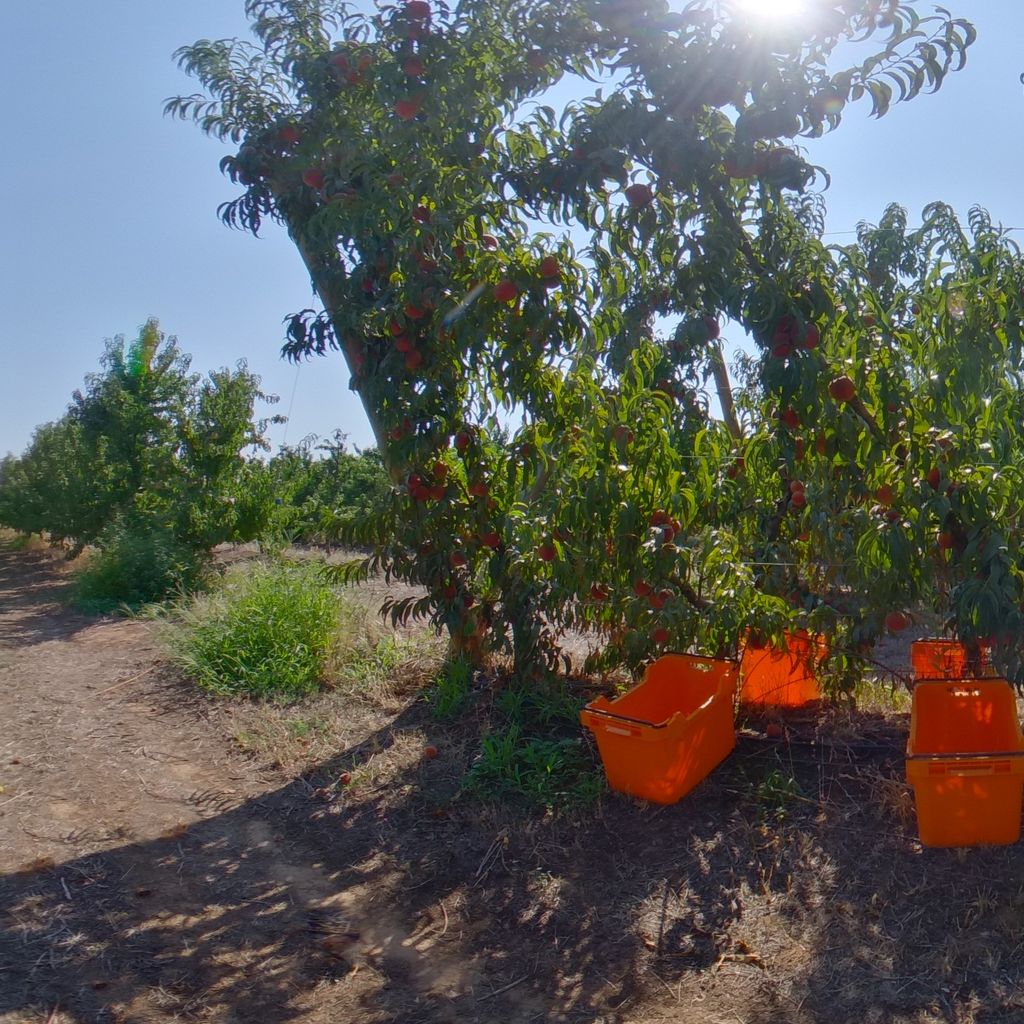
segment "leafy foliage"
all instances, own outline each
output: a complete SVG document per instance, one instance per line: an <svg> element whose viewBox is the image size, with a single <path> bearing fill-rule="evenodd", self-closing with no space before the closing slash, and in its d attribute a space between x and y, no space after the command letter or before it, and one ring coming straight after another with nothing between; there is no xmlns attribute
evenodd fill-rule
<svg viewBox="0 0 1024 1024"><path fill-rule="evenodd" d="M342 351L395 485L374 516L338 524L338 536L374 547L366 566L428 589L386 609L396 622L420 615L447 629L470 658L505 650L525 678L538 679L557 664L559 633L583 627L602 634L604 661L635 665L666 644L726 653L752 623L772 633L797 622L858 645L872 642L892 607L928 591L919 542L866 527L861 499L897 463L908 481L922 477L923 446L909 443L905 457L874 405L931 373L943 322L936 294L900 374L864 321L887 322L915 276L937 290L951 254L968 263L980 245L999 248L997 230L981 231L966 250L947 216L935 214L925 234L904 237L895 211L846 250L830 251L819 240L823 209L810 188L828 179L788 141L836 129L847 103L867 99L874 114L937 87L963 64L974 29L942 10L924 17L913 2L818 3L804 22L754 33L730 5L696 0L677 13L660 0L468 0L452 5L397 4L363 16L344 3L250 0L247 6L257 44L201 41L178 55L206 92L169 101L167 110L238 146L221 167L244 191L221 209L225 223L256 232L269 217L293 237L324 306L289 318L284 353L294 359ZM719 337L722 319L742 325L759 347L733 404ZM988 606L966 586L953 597L961 625L989 620ZM553 109L548 89L566 76L593 93ZM711 417L706 384L713 376L728 417ZM1000 379L974 370L977 396ZM957 426L979 407L960 402ZM812 443L823 462L804 472ZM996 273L998 254L974 274Z"/></svg>
<svg viewBox="0 0 1024 1024"><path fill-rule="evenodd" d="M207 567L194 550L182 542L166 524L135 515L116 519L100 536L96 554L76 579L75 602L88 611L109 612L123 606L138 608L180 592L196 589L203 581Z"/></svg>
<svg viewBox="0 0 1024 1024"><path fill-rule="evenodd" d="M80 424L68 416L56 422L43 425L35 430L28 452L20 458L10 455L0 462L0 523L25 533L46 533L58 543L75 537L101 520L100 513L106 504L103 465L90 465L91 454L84 442Z"/></svg>
<svg viewBox="0 0 1024 1024"><path fill-rule="evenodd" d="M268 460L264 479L254 483L264 494L265 531L280 533L300 542L323 544L337 537L342 526L358 523L377 514L389 499L391 483L378 452L372 449L356 453L348 449L343 434L338 432L329 440L309 437L295 447L283 447Z"/></svg>
<svg viewBox="0 0 1024 1024"><path fill-rule="evenodd" d="M52 541L69 544L75 553L92 544L101 551L79 586L83 602L100 607L151 601L200 578L206 553L223 541L252 539L266 524L266 510L254 502L253 478L263 467L243 452L265 448L265 421L253 421L255 402L269 399L259 389L260 382L241 362L237 368L217 370L204 379L189 372L190 359L150 320L131 344L120 336L109 343L102 359L102 372L90 375L61 420L38 427L25 454L0 462L0 522L26 533L47 534Z"/></svg>

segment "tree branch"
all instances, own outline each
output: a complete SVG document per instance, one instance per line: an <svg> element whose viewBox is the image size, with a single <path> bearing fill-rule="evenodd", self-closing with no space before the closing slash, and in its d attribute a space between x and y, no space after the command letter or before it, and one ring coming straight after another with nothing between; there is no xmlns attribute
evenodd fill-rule
<svg viewBox="0 0 1024 1024"><path fill-rule="evenodd" d="M731 384L721 345L714 341L711 345L710 361L715 380L716 388L724 419L731 436L737 441L742 439L742 433L736 415Z"/></svg>

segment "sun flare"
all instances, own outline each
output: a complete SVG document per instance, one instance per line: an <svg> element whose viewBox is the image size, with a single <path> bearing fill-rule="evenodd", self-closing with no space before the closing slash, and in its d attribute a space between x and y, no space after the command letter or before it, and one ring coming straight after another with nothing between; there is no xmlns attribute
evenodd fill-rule
<svg viewBox="0 0 1024 1024"><path fill-rule="evenodd" d="M736 0L736 6L741 13L751 18L764 22L776 23L797 21L807 13L810 5L809 0Z"/></svg>

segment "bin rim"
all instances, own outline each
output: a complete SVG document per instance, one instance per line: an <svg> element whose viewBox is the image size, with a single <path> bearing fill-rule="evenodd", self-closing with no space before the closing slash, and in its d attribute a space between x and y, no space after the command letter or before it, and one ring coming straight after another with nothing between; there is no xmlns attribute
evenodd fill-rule
<svg viewBox="0 0 1024 1024"><path fill-rule="evenodd" d="M696 654L686 651L665 650L645 667L645 671L657 662L666 657L676 657L698 662L716 663L718 664L738 666L740 659L738 656L730 657L721 657Z"/></svg>
<svg viewBox="0 0 1024 1024"><path fill-rule="evenodd" d="M966 647L965 641L955 637L927 636L918 636L911 641L911 643L946 644L953 646ZM991 650L992 644L979 641L978 645L981 650Z"/></svg>
<svg viewBox="0 0 1024 1024"><path fill-rule="evenodd" d="M666 657L682 658L694 662L725 666L738 676L739 670L739 658L720 658L694 654L687 652L666 651L646 667L643 677L626 691L611 699L603 695L597 697L580 710L581 724L586 724L585 717L592 716L627 723L648 729L666 729L673 725L682 715L686 721L706 708L715 700L722 688L721 686L697 707L687 714L677 711L665 720L658 722L628 716L612 710L617 702L631 692L644 684L651 666ZM734 678L727 688L731 689L735 684ZM598 707L598 703L603 703L606 707Z"/></svg>
<svg viewBox="0 0 1024 1024"><path fill-rule="evenodd" d="M586 705L581 711L581 721L588 715L596 717L631 724L649 729L666 729L672 726L679 720L688 721L711 705L719 694L717 692L712 694L703 702L687 714L682 711L676 711L668 718L659 722L627 716L605 708L595 707L596 701ZM597 701L603 701L607 704L614 705L615 701L609 701L604 697L598 697Z"/></svg>
<svg viewBox="0 0 1024 1024"><path fill-rule="evenodd" d="M644 727L650 729L666 729L682 712L676 712L669 718L661 722L652 722L646 719L640 719L618 714L614 712L587 705L581 711L581 716L593 716Z"/></svg>
<svg viewBox="0 0 1024 1024"><path fill-rule="evenodd" d="M954 685L960 684L965 685L984 683L1002 682L1009 686L1013 685L1003 675L957 675L955 676L916 676L911 678L911 688L921 684L934 684L938 683Z"/></svg>
<svg viewBox="0 0 1024 1024"><path fill-rule="evenodd" d="M1013 750L1009 751L989 751L938 753L908 753L904 756L907 762L923 763L932 762L963 762L975 760L991 760L1024 759L1024 750Z"/></svg>

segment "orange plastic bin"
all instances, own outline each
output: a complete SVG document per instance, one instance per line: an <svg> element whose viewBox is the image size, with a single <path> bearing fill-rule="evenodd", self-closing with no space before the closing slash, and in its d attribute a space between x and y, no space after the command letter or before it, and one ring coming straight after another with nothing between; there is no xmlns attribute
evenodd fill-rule
<svg viewBox="0 0 1024 1024"><path fill-rule="evenodd" d="M662 804L674 803L696 786L731 752L735 745L733 702L737 678L736 662L672 654L663 656L648 667L640 684L613 701L600 697L581 710L581 723L593 732L611 788Z"/></svg>
<svg viewBox="0 0 1024 1024"><path fill-rule="evenodd" d="M914 790L921 842L926 846L941 847L1015 843L1020 838L1022 801L1024 790L1024 743L1018 719L1014 691L1004 679L989 678L922 682L914 687L906 766L908 779Z"/></svg>
<svg viewBox="0 0 1024 1024"><path fill-rule="evenodd" d="M818 666L828 653L828 641L823 637L799 631L784 634L784 648L748 641L745 645L740 666L741 685L740 700L744 704L798 707L820 699L821 694L816 672Z"/></svg>
<svg viewBox="0 0 1024 1024"><path fill-rule="evenodd" d="M911 658L914 677L918 679L962 679L968 676L968 653L963 644L958 640L932 638L915 641L911 644ZM989 649L982 645L979 671L985 676L992 675L989 663Z"/></svg>

